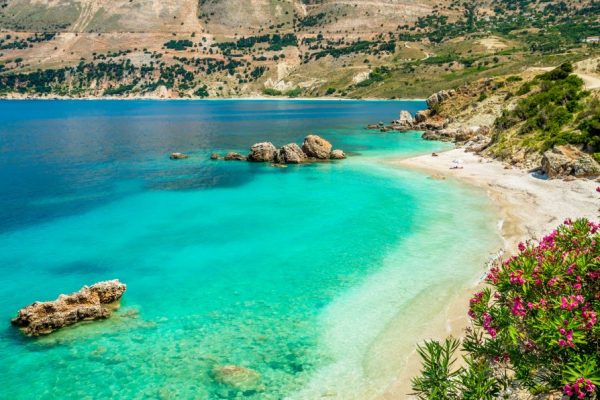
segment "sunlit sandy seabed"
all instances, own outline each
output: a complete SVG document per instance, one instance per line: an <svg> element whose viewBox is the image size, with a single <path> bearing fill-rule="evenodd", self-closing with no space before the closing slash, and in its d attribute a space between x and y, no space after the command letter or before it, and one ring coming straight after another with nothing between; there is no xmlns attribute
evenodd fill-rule
<svg viewBox="0 0 600 400"><path fill-rule="evenodd" d="M368 123L396 118L401 108L416 110L424 106L418 102L124 102L0 102L0 319L0 399L86 398L313 399L324 395L346 399L359 398L376 392L392 380L404 361L394 350L382 351L382 340L400 350L413 341L419 320L437 311L454 291L472 282L480 275L487 257L499 247L495 217L484 195L453 182L433 180L417 172L393 169L381 162L382 158L439 151L448 145L420 140L418 133L380 134L362 129ZM109 320L70 328L37 340L24 339L8 322L18 309L35 300L47 300L95 281L118 278L129 285L120 310ZM211 151L245 150L254 142L269 140L278 145L301 140L310 131L321 135L354 156L346 161L280 168L263 165L207 160ZM241 391L214 380L214 368L231 364L251 368L261 374L260 383ZM166 156L173 151L187 152L189 160L172 161Z"/></svg>

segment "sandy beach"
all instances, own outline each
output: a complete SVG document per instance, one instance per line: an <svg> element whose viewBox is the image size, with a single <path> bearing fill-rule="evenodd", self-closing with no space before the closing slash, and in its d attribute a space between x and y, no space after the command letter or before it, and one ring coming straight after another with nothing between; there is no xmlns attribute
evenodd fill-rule
<svg viewBox="0 0 600 400"><path fill-rule="evenodd" d="M584 217L597 220L600 213L600 196L595 189L600 185L597 181L579 179L571 181L541 179L523 170L507 167L500 162L484 158L459 148L440 153L436 156L427 155L406 159L388 160L389 163L400 168L410 168L423 171L435 179L454 179L480 188L485 191L497 209L500 218L499 228L504 239L504 250L506 255L514 252L519 242L539 238L548 233L568 218L574 219ZM469 297L478 288L476 283L471 287L458 293L455 297L438 316L422 325L422 333L416 340L420 342L427 339L441 340L449 335L460 337L469 322L466 315ZM414 348L397 379L377 398L386 400L412 398L409 394L411 390L410 379L420 371L420 360ZM459 164L462 169L450 169Z"/></svg>

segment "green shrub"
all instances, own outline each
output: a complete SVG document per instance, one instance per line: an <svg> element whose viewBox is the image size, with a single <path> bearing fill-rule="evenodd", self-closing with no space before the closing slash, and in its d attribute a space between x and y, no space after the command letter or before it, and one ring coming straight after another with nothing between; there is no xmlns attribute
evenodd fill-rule
<svg viewBox="0 0 600 400"><path fill-rule="evenodd" d="M548 393L561 390L569 399L596 399L600 382L600 364L598 358L600 343L600 325L597 320L600 307L600 225L584 219L575 221L567 220L557 229L537 243L520 243L517 255L493 266L485 279L490 287L476 293L470 301L469 315L475 325L468 333L463 342L466 366L455 371L448 366L457 345L453 338L445 345L428 343L418 351L423 360L423 370L420 377L413 380L413 389L424 399L445 399L449 393L455 399L493 399L502 387L513 384L528 388L531 393ZM441 397L431 397L439 392Z"/></svg>
<svg viewBox="0 0 600 400"><path fill-rule="evenodd" d="M273 96L281 96L282 94L282 92L276 89L270 88L265 88L263 89L263 93L264 95Z"/></svg>
<svg viewBox="0 0 600 400"><path fill-rule="evenodd" d="M296 87L286 92L285 95L291 98L294 98L300 96L302 92L302 88L298 87Z"/></svg>
<svg viewBox="0 0 600 400"><path fill-rule="evenodd" d="M505 80L508 82L518 82L523 80L523 78L519 76L513 75L514 76L510 76Z"/></svg>

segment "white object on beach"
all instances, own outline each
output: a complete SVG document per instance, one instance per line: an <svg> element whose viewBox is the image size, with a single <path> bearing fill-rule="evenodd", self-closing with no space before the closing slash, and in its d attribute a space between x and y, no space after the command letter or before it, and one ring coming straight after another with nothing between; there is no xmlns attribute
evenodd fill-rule
<svg viewBox="0 0 600 400"><path fill-rule="evenodd" d="M459 159L456 159L452 161L453 163L461 165L459 164L463 164L463 160Z"/></svg>

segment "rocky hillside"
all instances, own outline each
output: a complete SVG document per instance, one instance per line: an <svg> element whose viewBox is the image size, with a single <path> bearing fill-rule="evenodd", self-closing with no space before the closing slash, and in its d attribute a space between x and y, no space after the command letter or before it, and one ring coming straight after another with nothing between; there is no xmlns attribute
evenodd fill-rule
<svg viewBox="0 0 600 400"><path fill-rule="evenodd" d="M548 71L530 70L520 74L481 80L454 90L438 92L428 99L429 109L417 114L417 127L428 131L423 135L426 139L452 141L464 146L469 150L504 161L508 164L522 168L543 171L549 178L564 177L600 177L600 89L586 90L582 77L588 76L573 70L572 64L566 63ZM599 58L582 63L582 68L592 63L600 65Z"/></svg>
<svg viewBox="0 0 600 400"><path fill-rule="evenodd" d="M442 88L457 87L484 77L522 71L525 67L554 65L565 60L579 60L599 51L597 45L585 42L586 37L597 34L600 25L596 17L600 8L596 0L540 1L479 0L465 3L454 0L433 1L395 0L256 0L240 1L218 0L0 0L0 95L12 97L45 96L87 97L91 96L156 97L314 96L399 98L425 96Z"/></svg>

